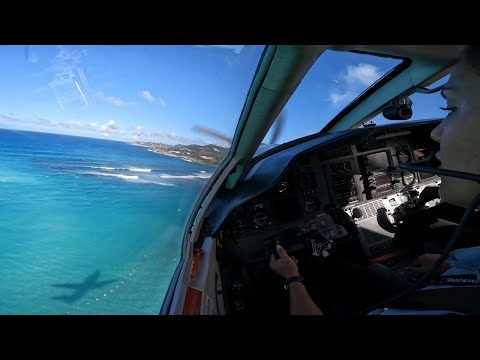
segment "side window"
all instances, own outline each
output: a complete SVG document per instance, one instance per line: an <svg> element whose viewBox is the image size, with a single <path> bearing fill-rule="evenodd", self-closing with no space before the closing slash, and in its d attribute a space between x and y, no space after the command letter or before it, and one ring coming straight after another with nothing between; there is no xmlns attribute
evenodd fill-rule
<svg viewBox="0 0 480 360"><path fill-rule="evenodd" d="M158 314L173 274L180 260L185 225L199 195L220 163L229 152L230 142L264 48L260 45L95 45L53 46L49 45L19 46L0 46L0 275L0 314Z"/></svg>

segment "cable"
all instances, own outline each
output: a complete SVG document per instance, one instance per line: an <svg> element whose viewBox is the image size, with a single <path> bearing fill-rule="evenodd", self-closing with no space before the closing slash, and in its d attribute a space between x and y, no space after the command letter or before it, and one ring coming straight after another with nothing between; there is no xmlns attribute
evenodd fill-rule
<svg viewBox="0 0 480 360"><path fill-rule="evenodd" d="M428 272L427 272L421 277L411 286L402 292L386 300L364 309L360 311L360 314L367 314L371 311L383 307L389 303L396 301L419 288L423 282L429 278L440 266L445 260L448 256L451 250L458 239L462 231L470 217L474 214L477 207L480 203L480 193L476 195L476 196L469 205L464 214L460 222L456 228L444 250L441 256Z"/></svg>
<svg viewBox="0 0 480 360"><path fill-rule="evenodd" d="M425 162L421 165L409 163L401 164L398 165L399 168L411 171L429 173L441 175L468 180L474 181L480 183L480 174L473 174L459 171L449 170L428 166L429 162ZM423 167L423 164L428 165Z"/></svg>

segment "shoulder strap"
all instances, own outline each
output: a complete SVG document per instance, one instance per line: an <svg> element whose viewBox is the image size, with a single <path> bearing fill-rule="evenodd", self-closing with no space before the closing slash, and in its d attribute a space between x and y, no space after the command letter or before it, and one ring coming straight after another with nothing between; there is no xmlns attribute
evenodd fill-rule
<svg viewBox="0 0 480 360"><path fill-rule="evenodd" d="M431 281L429 285L441 285L462 286L480 286L480 282L477 278L477 274L461 274L459 275L444 275L435 279Z"/></svg>
<svg viewBox="0 0 480 360"><path fill-rule="evenodd" d="M426 290L417 291L410 295L389 304L388 307L392 308L422 310L442 310L453 311L465 314L474 315L480 315L480 287L467 287L463 286L461 287L455 287L437 288Z"/></svg>

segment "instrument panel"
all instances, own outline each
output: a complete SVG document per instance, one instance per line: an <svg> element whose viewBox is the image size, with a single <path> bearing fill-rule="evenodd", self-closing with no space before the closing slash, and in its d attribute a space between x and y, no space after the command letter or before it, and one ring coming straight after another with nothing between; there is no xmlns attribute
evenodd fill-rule
<svg viewBox="0 0 480 360"><path fill-rule="evenodd" d="M349 236L348 221L340 221L334 216L330 216L332 208L338 209L359 229L358 236L364 246L364 251L368 258L377 255L372 249L384 249L383 243L387 243L393 236L395 222L401 220L400 208L418 194L419 190L431 184L438 185L440 178L428 174L414 173L398 169L399 164L423 160L437 151L437 144L429 138L431 127L418 129L412 128L391 130L382 132L376 131L358 141L346 142L311 149L300 154L291 161L279 180L267 191L242 204L232 211L221 228L221 237L231 239L224 244L240 263L251 263L265 259L264 239L268 239L277 234L293 229L298 233L306 233L313 230L319 232L330 241L338 241Z"/></svg>

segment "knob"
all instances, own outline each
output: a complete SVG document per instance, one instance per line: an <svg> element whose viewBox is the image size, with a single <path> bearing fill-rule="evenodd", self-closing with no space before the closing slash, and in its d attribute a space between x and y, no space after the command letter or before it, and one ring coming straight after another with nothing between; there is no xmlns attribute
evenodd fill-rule
<svg viewBox="0 0 480 360"><path fill-rule="evenodd" d="M352 209L352 218L360 218L364 215L363 214L360 208L357 207Z"/></svg>

